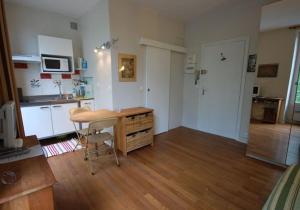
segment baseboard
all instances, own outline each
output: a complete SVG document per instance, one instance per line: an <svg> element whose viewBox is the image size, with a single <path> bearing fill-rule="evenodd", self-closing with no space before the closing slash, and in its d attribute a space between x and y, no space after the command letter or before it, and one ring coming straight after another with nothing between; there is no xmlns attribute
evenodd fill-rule
<svg viewBox="0 0 300 210"><path fill-rule="evenodd" d="M246 157L252 158L257 160L265 162L269 164L275 165L285 169L288 167L287 165L274 162L260 157L258 157L254 155L248 154L246 152Z"/></svg>

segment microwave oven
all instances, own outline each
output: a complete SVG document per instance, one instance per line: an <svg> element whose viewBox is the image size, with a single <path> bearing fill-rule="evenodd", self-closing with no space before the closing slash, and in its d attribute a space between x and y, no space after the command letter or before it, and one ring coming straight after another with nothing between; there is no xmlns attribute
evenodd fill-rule
<svg viewBox="0 0 300 210"><path fill-rule="evenodd" d="M65 73L72 72L72 66L71 57L63 56L44 55L42 55L42 72L47 73Z"/></svg>

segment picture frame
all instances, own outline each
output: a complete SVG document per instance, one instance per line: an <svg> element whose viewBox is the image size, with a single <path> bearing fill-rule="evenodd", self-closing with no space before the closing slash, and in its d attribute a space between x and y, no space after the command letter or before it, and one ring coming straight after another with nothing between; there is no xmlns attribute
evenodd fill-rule
<svg viewBox="0 0 300 210"><path fill-rule="evenodd" d="M136 55L129 54L119 53L118 58L118 67L119 81L122 82L135 82L136 80Z"/></svg>
<svg viewBox="0 0 300 210"><path fill-rule="evenodd" d="M276 78L278 73L279 65L280 64L261 64L263 65L259 65L258 70L258 72L257 77L260 78Z"/></svg>
<svg viewBox="0 0 300 210"><path fill-rule="evenodd" d="M248 63L247 72L255 72L256 70L257 54L251 54L253 55L249 55L248 59Z"/></svg>

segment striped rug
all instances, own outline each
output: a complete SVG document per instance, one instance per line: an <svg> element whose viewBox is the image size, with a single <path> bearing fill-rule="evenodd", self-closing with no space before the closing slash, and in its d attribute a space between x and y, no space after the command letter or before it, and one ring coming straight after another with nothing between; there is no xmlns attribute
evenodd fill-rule
<svg viewBox="0 0 300 210"><path fill-rule="evenodd" d="M73 151L77 143L76 139L72 139L70 140L61 142L54 144L43 146L42 147L43 150L46 157L48 158L54 156L55 156L66 153L71 152ZM82 149L82 146L80 145L78 145L76 149L77 150Z"/></svg>

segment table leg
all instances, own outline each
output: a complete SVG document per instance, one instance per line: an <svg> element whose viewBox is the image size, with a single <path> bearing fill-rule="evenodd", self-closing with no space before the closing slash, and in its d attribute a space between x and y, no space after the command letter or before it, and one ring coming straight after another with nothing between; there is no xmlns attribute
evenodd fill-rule
<svg viewBox="0 0 300 210"><path fill-rule="evenodd" d="M119 116L117 124L114 126L115 144L118 150L121 151L124 156L127 156L126 141L126 136L123 126L124 125L123 122L124 118Z"/></svg>

